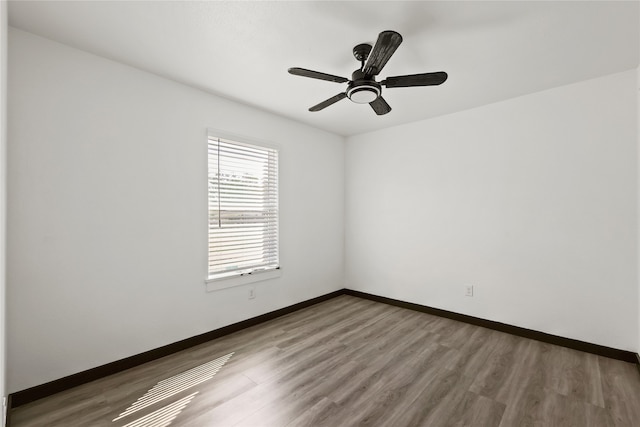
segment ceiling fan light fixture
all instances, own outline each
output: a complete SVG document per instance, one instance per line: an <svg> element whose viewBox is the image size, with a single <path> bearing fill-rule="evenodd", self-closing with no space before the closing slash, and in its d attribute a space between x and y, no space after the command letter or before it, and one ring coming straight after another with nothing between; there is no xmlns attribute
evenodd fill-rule
<svg viewBox="0 0 640 427"><path fill-rule="evenodd" d="M372 102L379 97L381 92L379 86L375 86L366 84L362 84L354 87L350 87L347 91L347 96L353 103L363 104Z"/></svg>
<svg viewBox="0 0 640 427"><path fill-rule="evenodd" d="M361 66L353 72L351 80L343 77L297 67L289 68L288 72L294 75L339 83L348 83L346 90L309 108L310 112L317 112L345 98L349 98L353 102L359 104L368 104L378 116L384 115L390 112L391 108L381 95L381 87L390 88L440 85L447 80L447 73L443 72L424 73L389 77L377 83L376 78L390 58L402 42L402 36L394 31L383 31L378 36L375 46L365 43L354 46L353 53L355 59L360 62Z"/></svg>

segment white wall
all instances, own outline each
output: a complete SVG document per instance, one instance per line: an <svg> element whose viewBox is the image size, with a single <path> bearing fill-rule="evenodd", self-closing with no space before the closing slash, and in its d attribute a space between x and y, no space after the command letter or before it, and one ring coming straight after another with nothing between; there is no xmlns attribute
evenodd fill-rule
<svg viewBox="0 0 640 427"><path fill-rule="evenodd" d="M621 349L638 351L637 202L637 131L636 69L441 117L347 138L346 152L346 287ZM463 295L465 283L475 285L475 295L471 298Z"/></svg>
<svg viewBox="0 0 640 427"><path fill-rule="evenodd" d="M6 371L5 360L5 288L6 226L6 146L7 122L6 118L7 100L7 48L8 26L7 5L7 1L0 1L0 397L4 400L6 393L5 375ZM0 425L4 425L5 410L0 408L1 415Z"/></svg>
<svg viewBox="0 0 640 427"><path fill-rule="evenodd" d="M9 29L9 55L8 222L8 390L14 392L189 337L343 288L344 142L343 138L223 99L153 75L17 30ZM282 278L256 283L256 300L248 300L246 286L208 293L203 290L206 273L206 131L207 126L280 144L281 252Z"/></svg>

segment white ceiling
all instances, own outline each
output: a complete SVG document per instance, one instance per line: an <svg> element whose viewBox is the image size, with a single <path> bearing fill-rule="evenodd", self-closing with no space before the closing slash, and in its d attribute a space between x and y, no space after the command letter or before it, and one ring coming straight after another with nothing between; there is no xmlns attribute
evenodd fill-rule
<svg viewBox="0 0 640 427"><path fill-rule="evenodd" d="M180 82L342 135L351 135L454 112L586 79L635 68L640 63L640 2L514 1L428 1L420 2L378 1L294 2L74 1L9 1L10 25ZM405 39L379 77L446 70L450 77L442 86L430 87L383 89L383 95L394 110L384 116L376 116L369 106L355 104L346 99L320 112L308 112L309 107L344 90L346 85L288 75L287 69L295 66L348 77L359 65L351 54L354 45L365 42L374 43L379 32L388 29L399 31Z"/></svg>

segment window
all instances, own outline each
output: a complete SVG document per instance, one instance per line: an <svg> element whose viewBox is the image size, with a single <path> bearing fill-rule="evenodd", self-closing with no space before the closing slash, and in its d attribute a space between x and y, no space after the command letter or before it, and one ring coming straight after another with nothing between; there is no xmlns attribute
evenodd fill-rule
<svg viewBox="0 0 640 427"><path fill-rule="evenodd" d="M251 274L279 268L278 227L278 151L273 148L229 140L209 135L208 142L208 271L209 280L213 280Z"/></svg>

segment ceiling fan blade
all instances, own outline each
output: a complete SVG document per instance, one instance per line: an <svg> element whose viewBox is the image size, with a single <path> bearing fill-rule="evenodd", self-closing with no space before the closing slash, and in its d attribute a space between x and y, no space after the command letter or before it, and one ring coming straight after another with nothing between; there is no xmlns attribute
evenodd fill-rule
<svg viewBox="0 0 640 427"><path fill-rule="evenodd" d="M391 107L388 104L382 97L383 96L380 96L373 101L368 104L373 108L373 109L377 115L383 115L388 113L391 111Z"/></svg>
<svg viewBox="0 0 640 427"><path fill-rule="evenodd" d="M382 31L379 35L375 45L370 53L363 70L366 75L374 76L379 74L385 65L398 47L402 41L402 36L398 33L394 31Z"/></svg>
<svg viewBox="0 0 640 427"><path fill-rule="evenodd" d="M439 85L445 82L448 76L446 72L435 72L431 73L427 73L410 75L388 77L380 83L388 88L403 87L426 86Z"/></svg>
<svg viewBox="0 0 640 427"><path fill-rule="evenodd" d="M309 107L309 111L315 112L323 109L347 97L346 93L340 93L336 95L310 108Z"/></svg>
<svg viewBox="0 0 640 427"><path fill-rule="evenodd" d="M295 75L312 78L340 83L348 82L349 80L346 78L325 73L315 71L296 67L292 68L289 68L288 71L290 74Z"/></svg>

